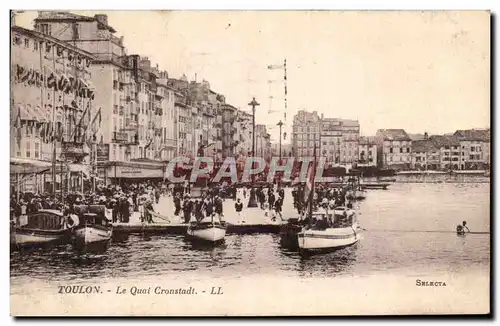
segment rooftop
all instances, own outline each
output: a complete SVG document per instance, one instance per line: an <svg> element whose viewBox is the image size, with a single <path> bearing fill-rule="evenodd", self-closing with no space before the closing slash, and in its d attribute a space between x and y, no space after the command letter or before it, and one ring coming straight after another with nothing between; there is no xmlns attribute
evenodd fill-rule
<svg viewBox="0 0 500 326"><path fill-rule="evenodd" d="M468 130L457 130L454 134L454 136L461 140L482 141L490 142L490 129L470 129Z"/></svg>
<svg viewBox="0 0 500 326"><path fill-rule="evenodd" d="M37 31L28 29L18 26L12 26L11 29L12 31L21 33L40 39L44 39L51 42L56 45L61 46L63 47L91 58L91 59L95 59L95 56L93 54L83 50L68 43L61 41L60 40L49 35L47 35Z"/></svg>
<svg viewBox="0 0 500 326"><path fill-rule="evenodd" d="M384 140L409 141L411 141L411 139L405 131L404 129L379 129L378 132L382 135Z"/></svg>
<svg viewBox="0 0 500 326"><path fill-rule="evenodd" d="M430 140L414 140L416 141L412 141L412 152L416 153L427 152L432 152L437 151L440 149Z"/></svg>
<svg viewBox="0 0 500 326"><path fill-rule="evenodd" d="M82 21L91 22L96 21L101 29L106 29L112 33L117 31L107 23L107 15L101 14L97 14L92 17L74 14L69 12L53 11L40 11L37 18L34 19L35 23L44 22L59 22L78 21Z"/></svg>
<svg viewBox="0 0 500 326"><path fill-rule="evenodd" d="M459 139L456 137L452 136L438 135L433 135L435 136L430 136L429 138L433 143L433 144L439 148L446 146L459 146L460 144Z"/></svg>

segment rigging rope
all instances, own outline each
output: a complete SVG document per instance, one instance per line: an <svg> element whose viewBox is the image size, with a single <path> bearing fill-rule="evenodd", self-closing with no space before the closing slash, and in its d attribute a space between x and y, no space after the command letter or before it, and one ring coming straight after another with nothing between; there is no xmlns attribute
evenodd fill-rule
<svg viewBox="0 0 500 326"><path fill-rule="evenodd" d="M454 233L456 234L458 232L454 231L434 230L400 230L380 229L368 229L362 228L360 227L361 230L371 232L388 232L409 233ZM490 232L488 231L482 231L476 232L470 231L472 232L467 232L464 234L490 234Z"/></svg>

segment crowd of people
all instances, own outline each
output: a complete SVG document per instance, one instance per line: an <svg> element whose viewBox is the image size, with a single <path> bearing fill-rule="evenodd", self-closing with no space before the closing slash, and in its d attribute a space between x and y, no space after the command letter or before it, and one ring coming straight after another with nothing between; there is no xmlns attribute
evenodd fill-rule
<svg viewBox="0 0 500 326"><path fill-rule="evenodd" d="M113 223L128 223L133 212L139 212L141 221L147 223L154 223L154 218L162 216L155 213L155 206L163 195L172 198L174 210L173 215L181 217L184 223L192 221L201 221L207 218L223 221L224 215L224 201L229 198L234 200L234 210L240 221L245 222L245 208L253 190L259 208L263 211L263 215L275 221L278 216L283 221L283 206L285 198L285 188L275 184L262 184L252 189L250 186L219 184L204 188L194 197L188 184L169 184L162 182L146 182L116 185L98 185L95 191L84 193L67 193L63 197L59 195L24 193L13 193L10 201L11 217L17 217L27 214L35 213L42 209L58 210L70 214L77 214L80 206L98 205L105 206L107 214ZM344 205L352 207L351 203L346 200L346 190L333 188L319 184L316 187L313 201L315 210L318 207L331 208ZM299 215L304 214L307 206L304 196L304 185L299 185L292 189L293 204Z"/></svg>
<svg viewBox="0 0 500 326"><path fill-rule="evenodd" d="M313 210L317 210L318 208L329 209L333 209L339 206L345 206L348 208L352 208L352 202L347 199L348 187L342 188L335 188L322 184L317 184L313 196ZM307 200L305 193L305 189L303 185L299 185L292 190L292 194L294 205L294 207L299 215L303 215L307 209Z"/></svg>

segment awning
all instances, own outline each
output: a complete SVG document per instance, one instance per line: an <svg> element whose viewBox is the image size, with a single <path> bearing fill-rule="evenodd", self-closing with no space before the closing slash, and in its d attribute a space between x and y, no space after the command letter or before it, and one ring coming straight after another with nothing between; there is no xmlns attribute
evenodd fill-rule
<svg viewBox="0 0 500 326"><path fill-rule="evenodd" d="M79 164L73 163L75 164L69 164L68 166L68 170L71 172L83 172L87 178L88 177L90 176L90 167L89 165Z"/></svg>
<svg viewBox="0 0 500 326"><path fill-rule="evenodd" d="M51 162L35 160L19 158L10 158L10 172L13 173L27 174L28 173L42 173L46 171L50 170L51 166L52 166Z"/></svg>

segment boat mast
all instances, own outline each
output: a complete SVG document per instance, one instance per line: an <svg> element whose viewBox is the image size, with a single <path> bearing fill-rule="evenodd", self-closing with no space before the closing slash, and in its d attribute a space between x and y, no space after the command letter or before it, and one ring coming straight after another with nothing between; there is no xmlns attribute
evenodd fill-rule
<svg viewBox="0 0 500 326"><path fill-rule="evenodd" d="M309 202L309 209L308 213L309 223L311 226L312 222L313 204L315 188L315 181L316 161L316 141L314 144L314 158L312 168L312 173L313 179L311 183L312 185L308 200Z"/></svg>
<svg viewBox="0 0 500 326"><path fill-rule="evenodd" d="M56 100L55 102L56 94L56 86L54 86L52 96L52 128L51 132L52 140L52 147L53 151L52 156L52 191L54 199L56 198L56 128ZM56 71L55 56L55 44L52 44L52 56L53 70L54 76ZM61 186L62 184L62 178L61 180Z"/></svg>

